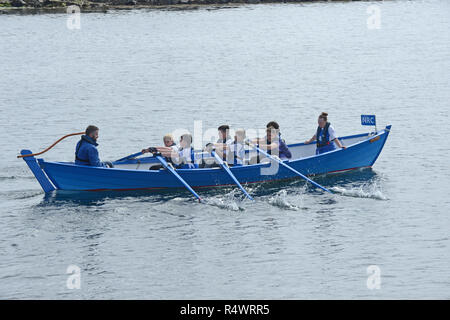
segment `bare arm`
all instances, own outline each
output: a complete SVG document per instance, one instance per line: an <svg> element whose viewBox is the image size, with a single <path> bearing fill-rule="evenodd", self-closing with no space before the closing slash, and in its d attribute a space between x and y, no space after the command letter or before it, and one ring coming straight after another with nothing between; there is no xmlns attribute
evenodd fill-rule
<svg viewBox="0 0 450 320"><path fill-rule="evenodd" d="M214 143L215 149L215 153L221 158L223 158L224 151L227 149L227 145L225 144L220 143L216 143L215 145Z"/></svg>
<svg viewBox="0 0 450 320"><path fill-rule="evenodd" d="M347 148L344 146L343 145L337 137L336 139L332 140L335 141L338 146L339 147L345 149Z"/></svg>
<svg viewBox="0 0 450 320"><path fill-rule="evenodd" d="M161 154L165 153L169 153L174 150L170 147L165 147L166 146L162 147L156 147L157 151L161 153ZM151 148L146 148L148 149L144 149L140 152L145 153L150 153Z"/></svg>
<svg viewBox="0 0 450 320"><path fill-rule="evenodd" d="M266 150L271 150L278 149L278 144L274 142L273 142L269 144L263 143L259 143L259 147Z"/></svg>
<svg viewBox="0 0 450 320"><path fill-rule="evenodd" d="M303 143L308 144L316 140L317 136L316 138L316 134L314 134L312 138L308 140L307 140Z"/></svg>

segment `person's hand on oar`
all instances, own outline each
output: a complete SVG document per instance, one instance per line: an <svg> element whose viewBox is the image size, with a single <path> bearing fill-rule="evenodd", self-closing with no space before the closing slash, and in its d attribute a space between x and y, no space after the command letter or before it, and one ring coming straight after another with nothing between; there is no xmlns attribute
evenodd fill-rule
<svg viewBox="0 0 450 320"><path fill-rule="evenodd" d="M149 147L147 148L142 150L141 152L144 153L150 153L154 154L159 152L158 151L157 149L159 148L153 147Z"/></svg>
<svg viewBox="0 0 450 320"><path fill-rule="evenodd" d="M150 147L146 149L144 149L140 152L144 153L161 154L164 156L167 156L171 154L174 150L170 147Z"/></svg>

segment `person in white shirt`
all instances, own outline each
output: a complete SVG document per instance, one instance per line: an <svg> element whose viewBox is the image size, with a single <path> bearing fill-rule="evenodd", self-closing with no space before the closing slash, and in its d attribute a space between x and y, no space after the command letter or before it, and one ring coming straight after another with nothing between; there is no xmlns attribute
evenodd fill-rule
<svg viewBox="0 0 450 320"><path fill-rule="evenodd" d="M174 163L178 169L189 169L198 168L198 157L195 153L193 148L191 146L192 142L192 138L191 134L183 134L180 138L180 147L177 151L171 148L157 148L160 153L164 156L172 158L172 163Z"/></svg>
<svg viewBox="0 0 450 320"><path fill-rule="evenodd" d="M245 151L244 142L246 135L245 130L243 129L236 129L235 134L234 141L228 145L227 160L228 163L233 165L234 166L242 166L244 163Z"/></svg>
<svg viewBox="0 0 450 320"><path fill-rule="evenodd" d="M227 150L232 142L233 141L229 135L229 131L230 129L228 125L222 125L218 127L218 133L219 137L217 141L214 145L216 152L222 159L222 160L226 161L227 157Z"/></svg>
<svg viewBox="0 0 450 320"><path fill-rule="evenodd" d="M178 147L175 143L171 134L165 134L163 138L164 147L157 147L158 152L171 153L172 150L176 152L178 152L179 148ZM140 152L144 153L142 154L150 152L151 147L146 149L144 149ZM172 161L171 157L165 157L166 161L171 162L173 162Z"/></svg>
<svg viewBox="0 0 450 320"><path fill-rule="evenodd" d="M328 113L322 112L318 119L318 126L316 132L313 137L305 142L306 145L316 140L316 155L332 151L336 149L334 142L335 142L337 146L344 149L346 148L338 139L334 129L331 125L327 120Z"/></svg>

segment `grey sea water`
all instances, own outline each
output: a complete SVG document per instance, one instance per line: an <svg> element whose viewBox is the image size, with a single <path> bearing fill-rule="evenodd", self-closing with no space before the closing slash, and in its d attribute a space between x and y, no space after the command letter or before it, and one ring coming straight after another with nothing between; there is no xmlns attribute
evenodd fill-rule
<svg viewBox="0 0 450 320"><path fill-rule="evenodd" d="M0 15L0 151L0 299L52 299L149 298L153 299L238 298L272 299L351 298L373 299L410 298L450 298L450 245L449 190L450 184L448 131L450 91L450 3L445 0L244 5L218 10L163 11L141 10L81 14L81 30L68 30L64 14ZM318 114L326 110L339 135L367 132L360 124L360 114L376 114L379 128L392 123L392 130L385 147L373 169L315 178L318 182L345 195L326 195L297 181L248 187L256 202L245 201L236 189L200 190L208 204L197 204L188 193L140 194L103 193L80 195L60 194L45 196L23 161L15 158L22 148L40 151L64 134L81 131L90 123L100 126L99 148L102 160L113 160L159 143L163 134L182 127L192 131L195 120L202 120L204 129L227 123L234 127L263 128L268 121L277 120L288 143L301 142L313 135ZM72 161L76 137L62 142L44 156L48 160ZM77 265L81 271L81 288L71 290L66 287L68 266ZM367 8L374 4L380 9L381 29L367 28ZM379 289L370 289L371 280L368 266L378 266L381 280Z"/></svg>

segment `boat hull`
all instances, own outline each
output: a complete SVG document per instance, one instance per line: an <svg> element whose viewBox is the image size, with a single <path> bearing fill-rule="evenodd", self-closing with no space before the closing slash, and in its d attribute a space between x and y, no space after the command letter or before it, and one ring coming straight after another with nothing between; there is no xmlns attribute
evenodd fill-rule
<svg viewBox="0 0 450 320"><path fill-rule="evenodd" d="M138 190L150 189L157 190L183 187L177 179L167 170L142 170L114 168L102 168L76 165L72 163L48 162L38 158L37 164L54 187L54 189L61 190L88 191L115 190ZM291 167L308 176L349 170L367 167L371 167L377 159L388 137L390 130L390 125L383 130L379 131L376 135L370 136L344 149L338 149L328 153L301 158L285 162ZM232 167L231 170L235 176L242 184L264 182L298 177L287 169L274 163L260 164ZM234 182L226 172L220 168L213 168L209 169L180 169L176 171L192 188L221 186L228 185L234 185ZM27 163L34 173L37 167L32 168L33 162L28 159ZM42 181L36 176L39 182L43 185ZM291 147L303 145L297 144ZM356 136L346 137L351 138Z"/></svg>

